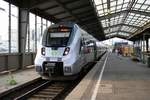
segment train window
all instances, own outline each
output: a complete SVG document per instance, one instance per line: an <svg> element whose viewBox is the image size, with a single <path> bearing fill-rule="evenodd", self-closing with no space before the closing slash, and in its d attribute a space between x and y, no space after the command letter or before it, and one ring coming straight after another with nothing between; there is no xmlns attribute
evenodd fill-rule
<svg viewBox="0 0 150 100"><path fill-rule="evenodd" d="M79 53L83 53L83 50L85 46L85 39L83 37L80 41L80 48Z"/></svg>
<svg viewBox="0 0 150 100"><path fill-rule="evenodd" d="M83 45L83 40L81 38L80 43L79 53L81 53Z"/></svg>
<svg viewBox="0 0 150 100"><path fill-rule="evenodd" d="M47 38L47 46L66 46L69 39L69 35L68 37L66 36L59 36L58 34L54 34L50 35L49 33L49 36Z"/></svg>
<svg viewBox="0 0 150 100"><path fill-rule="evenodd" d="M48 29L46 46L67 46L71 32L71 29L69 28L51 28L49 29Z"/></svg>
<svg viewBox="0 0 150 100"><path fill-rule="evenodd" d="M62 33L50 33L50 37L53 38L58 38L65 37L69 37L70 33L71 32L64 32Z"/></svg>

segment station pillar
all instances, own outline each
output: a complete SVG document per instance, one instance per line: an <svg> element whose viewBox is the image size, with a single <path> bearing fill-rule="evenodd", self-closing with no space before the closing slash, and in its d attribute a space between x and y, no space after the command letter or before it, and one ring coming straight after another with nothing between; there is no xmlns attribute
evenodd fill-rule
<svg viewBox="0 0 150 100"><path fill-rule="evenodd" d="M26 46L26 42L27 32L29 20L29 10L26 8L20 8L19 11L19 53L21 54L20 57L20 69L26 68L25 67L25 58Z"/></svg>
<svg viewBox="0 0 150 100"><path fill-rule="evenodd" d="M146 38L146 52L150 51L148 50L149 46L149 40L148 42L149 38Z"/></svg>

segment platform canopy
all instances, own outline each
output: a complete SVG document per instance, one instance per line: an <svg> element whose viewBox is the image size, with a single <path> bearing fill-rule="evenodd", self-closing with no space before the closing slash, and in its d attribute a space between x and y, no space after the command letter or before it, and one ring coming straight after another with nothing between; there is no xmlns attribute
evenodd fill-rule
<svg viewBox="0 0 150 100"><path fill-rule="evenodd" d="M135 35L138 31L143 29L146 25L150 23L150 1L148 0L94 0L94 2L96 6L96 8L100 22L101 23L104 30L104 31L106 38L119 37L124 38L128 38L133 36L134 33Z"/></svg>
<svg viewBox="0 0 150 100"><path fill-rule="evenodd" d="M99 40L103 40L109 38L117 37L124 38L130 38L139 32L142 32L139 30L145 29L145 26L150 24L150 1L148 0L4 0L10 2L20 7L21 8L25 8L29 9L29 11L37 15L47 19L55 23L56 23L60 21L72 21L77 23L84 29Z"/></svg>
<svg viewBox="0 0 150 100"><path fill-rule="evenodd" d="M37 15L47 19L51 21L52 22L56 23L62 21L71 21L75 22L92 35L99 40L101 40L105 39L104 33L100 22L98 17L94 6L92 0L4 0L10 2L20 7L21 8L25 8L29 9L29 11Z"/></svg>

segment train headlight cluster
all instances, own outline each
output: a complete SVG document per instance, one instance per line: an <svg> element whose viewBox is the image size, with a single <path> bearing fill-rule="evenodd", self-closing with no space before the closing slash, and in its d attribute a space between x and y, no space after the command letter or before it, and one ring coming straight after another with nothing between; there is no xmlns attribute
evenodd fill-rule
<svg viewBox="0 0 150 100"><path fill-rule="evenodd" d="M66 66L64 71L67 73L71 73L71 67L68 66L67 68Z"/></svg>
<svg viewBox="0 0 150 100"><path fill-rule="evenodd" d="M45 55L46 51L45 53L45 48L43 46L41 49L41 54L44 55Z"/></svg>
<svg viewBox="0 0 150 100"><path fill-rule="evenodd" d="M68 54L70 50L69 46L68 48L67 46L64 51L63 56L68 55Z"/></svg>

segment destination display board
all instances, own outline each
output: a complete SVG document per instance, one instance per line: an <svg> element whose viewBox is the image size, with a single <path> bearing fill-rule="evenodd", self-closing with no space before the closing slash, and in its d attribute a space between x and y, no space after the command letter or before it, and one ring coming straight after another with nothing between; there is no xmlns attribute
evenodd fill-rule
<svg viewBox="0 0 150 100"><path fill-rule="evenodd" d="M48 31L49 33L62 32L71 32L71 28L69 27L59 27L55 28L49 28Z"/></svg>
<svg viewBox="0 0 150 100"><path fill-rule="evenodd" d="M51 38L58 38L65 37L69 37L71 32L71 28L69 27L59 27L55 28L50 28L48 29L48 33L49 33Z"/></svg>

